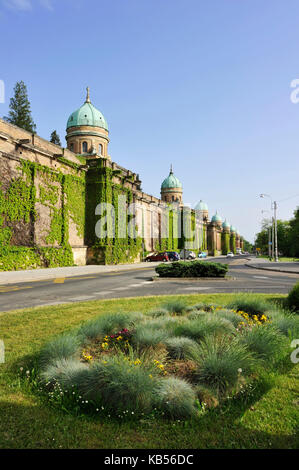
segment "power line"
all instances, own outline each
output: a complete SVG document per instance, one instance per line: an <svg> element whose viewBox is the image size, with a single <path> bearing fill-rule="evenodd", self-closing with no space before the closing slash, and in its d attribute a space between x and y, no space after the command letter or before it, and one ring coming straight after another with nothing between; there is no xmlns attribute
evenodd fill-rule
<svg viewBox="0 0 299 470"><path fill-rule="evenodd" d="M277 201L278 202L283 202L291 199L297 197L299 197L299 194L293 196L291 196L287 198Z"/></svg>

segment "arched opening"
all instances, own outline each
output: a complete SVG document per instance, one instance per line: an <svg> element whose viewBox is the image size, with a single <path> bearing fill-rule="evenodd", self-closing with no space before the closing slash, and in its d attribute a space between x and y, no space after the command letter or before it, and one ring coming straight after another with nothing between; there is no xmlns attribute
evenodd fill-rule
<svg viewBox="0 0 299 470"><path fill-rule="evenodd" d="M82 151L83 153L87 153L88 151L88 145L86 141L85 140L82 144Z"/></svg>
<svg viewBox="0 0 299 470"><path fill-rule="evenodd" d="M103 155L103 145L101 144L99 144L99 155Z"/></svg>

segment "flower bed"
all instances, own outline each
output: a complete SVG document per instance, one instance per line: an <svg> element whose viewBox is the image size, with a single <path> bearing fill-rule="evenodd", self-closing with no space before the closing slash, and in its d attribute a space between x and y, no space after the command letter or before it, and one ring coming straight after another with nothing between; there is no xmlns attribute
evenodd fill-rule
<svg viewBox="0 0 299 470"><path fill-rule="evenodd" d="M200 304L189 308L180 302L172 302L146 314L138 313L118 313L100 316L83 324L77 330L59 337L44 346L39 358L38 386L51 402L69 411L103 414L120 418L149 416L154 413L173 419L186 419L199 415L206 407L215 406L228 397L236 396L256 379L261 371L271 367L288 353L289 335L299 333L298 317L285 314L268 304L269 312L261 306L261 311L248 307L247 312L237 307L229 308L221 306Z"/></svg>

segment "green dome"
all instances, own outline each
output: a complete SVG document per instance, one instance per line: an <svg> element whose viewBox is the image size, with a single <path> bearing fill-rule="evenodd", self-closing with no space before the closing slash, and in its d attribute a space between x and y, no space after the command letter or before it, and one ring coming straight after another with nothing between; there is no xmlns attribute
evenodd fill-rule
<svg viewBox="0 0 299 470"><path fill-rule="evenodd" d="M171 168L169 176L164 180L161 186L161 189L181 188L182 188L182 185L178 178L174 176L172 169L173 168Z"/></svg>
<svg viewBox="0 0 299 470"><path fill-rule="evenodd" d="M219 216L217 211L216 210L216 214L213 216L211 221L213 222L220 223L222 222L222 220L220 216Z"/></svg>
<svg viewBox="0 0 299 470"><path fill-rule="evenodd" d="M208 207L206 203L201 200L200 201L195 207L195 210L200 211L208 211Z"/></svg>
<svg viewBox="0 0 299 470"><path fill-rule="evenodd" d="M232 224L230 228L231 232L236 232L236 229Z"/></svg>
<svg viewBox="0 0 299 470"><path fill-rule="evenodd" d="M90 101L89 94L89 88L87 92L87 97L85 103L77 110L71 114L67 122L67 129L71 127L84 126L88 126L99 127L104 129L108 131L108 125L103 115L99 110L94 107Z"/></svg>
<svg viewBox="0 0 299 470"><path fill-rule="evenodd" d="M226 219L225 218L224 224L223 222L222 226L225 230L225 228L230 228L230 224L228 223Z"/></svg>

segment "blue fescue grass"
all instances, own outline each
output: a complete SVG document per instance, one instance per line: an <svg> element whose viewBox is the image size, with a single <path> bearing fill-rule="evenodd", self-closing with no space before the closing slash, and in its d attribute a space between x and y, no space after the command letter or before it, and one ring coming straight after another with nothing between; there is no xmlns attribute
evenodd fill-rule
<svg viewBox="0 0 299 470"><path fill-rule="evenodd" d="M189 356L199 366L196 374L198 383L208 387L214 391L219 396L225 395L234 387L236 387L241 374L248 375L254 368L254 361L252 355L246 346L226 336L209 336L199 345L190 351Z"/></svg>

